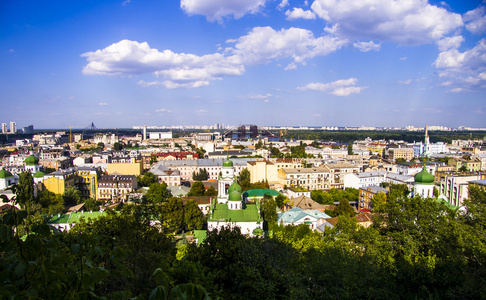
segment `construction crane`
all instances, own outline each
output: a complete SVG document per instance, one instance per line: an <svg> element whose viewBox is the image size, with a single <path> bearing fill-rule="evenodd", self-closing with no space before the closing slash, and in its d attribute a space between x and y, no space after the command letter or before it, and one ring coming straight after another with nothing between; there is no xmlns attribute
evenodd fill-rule
<svg viewBox="0 0 486 300"><path fill-rule="evenodd" d="M69 142L70 143L72 143L72 128L82 128L82 126L67 126L69 127L66 127L70 129Z"/></svg>

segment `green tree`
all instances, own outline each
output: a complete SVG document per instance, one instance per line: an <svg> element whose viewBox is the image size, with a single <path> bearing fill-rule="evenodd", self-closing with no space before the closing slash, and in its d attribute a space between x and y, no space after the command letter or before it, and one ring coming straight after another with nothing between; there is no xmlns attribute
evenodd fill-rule
<svg viewBox="0 0 486 300"><path fill-rule="evenodd" d="M194 181L192 185L190 190L187 195L188 196L204 196L204 194L206 190L204 184L200 181Z"/></svg>
<svg viewBox="0 0 486 300"><path fill-rule="evenodd" d="M117 151L120 150L124 149L123 148L123 144L118 142L115 142L113 146L113 149Z"/></svg>
<svg viewBox="0 0 486 300"><path fill-rule="evenodd" d="M167 201L163 203L161 213L162 211L162 224L171 232L176 232L184 227L184 210L183 203L181 199L176 197L170 197Z"/></svg>
<svg viewBox="0 0 486 300"><path fill-rule="evenodd" d="M204 224L205 220L204 215L199 208L197 202L192 199L188 199L184 207L184 215L185 223L188 229L191 230L196 229L198 230L202 228Z"/></svg>
<svg viewBox="0 0 486 300"><path fill-rule="evenodd" d="M275 200L274 200L272 196L265 194L262 200L261 199L262 204L261 205L263 214L263 218L265 222L267 222L268 225L271 229L271 225L275 223L277 220L277 214L276 210L277 208L277 204Z"/></svg>
<svg viewBox="0 0 486 300"><path fill-rule="evenodd" d="M105 146L103 142L99 142L97 145L97 148L102 149L104 149Z"/></svg>
<svg viewBox="0 0 486 300"><path fill-rule="evenodd" d="M144 197L145 201L149 203L161 203L166 201L172 196L170 191L167 188L167 187L166 183L162 182L163 183L152 183Z"/></svg>
<svg viewBox="0 0 486 300"><path fill-rule="evenodd" d="M336 207L333 213L335 217L342 215L351 217L355 215L353 207L349 204L349 202L347 198L343 198L340 202Z"/></svg>
<svg viewBox="0 0 486 300"><path fill-rule="evenodd" d="M387 199L387 197L385 193L383 192L378 192L371 201L371 205L373 210L380 211L382 211L386 203Z"/></svg>
<svg viewBox="0 0 486 300"><path fill-rule="evenodd" d="M193 172L192 176L193 180L202 181L208 180L209 176L209 174L207 172L206 168L202 168L204 169L200 169L199 172Z"/></svg>
<svg viewBox="0 0 486 300"><path fill-rule="evenodd" d="M158 182L158 178L157 175L156 175L151 172L146 172L142 175L137 176L137 185L140 187L149 187L151 184L156 183Z"/></svg>
<svg viewBox="0 0 486 300"><path fill-rule="evenodd" d="M348 142L347 147L348 155L352 155L354 154L353 149L353 141L349 141L351 142Z"/></svg>
<svg viewBox="0 0 486 300"><path fill-rule="evenodd" d="M82 195L80 191L74 187L70 187L66 189L62 196L64 203L68 206L73 206L84 202Z"/></svg>
<svg viewBox="0 0 486 300"><path fill-rule="evenodd" d="M30 213L36 209L36 205L34 197L34 183L32 175L30 172L22 172L19 177L18 185L16 191L16 201L20 204L21 208L25 209Z"/></svg>
<svg viewBox="0 0 486 300"><path fill-rule="evenodd" d="M157 156L155 155L151 155L150 158L149 164L151 165L157 162L158 160L157 161Z"/></svg>
<svg viewBox="0 0 486 300"><path fill-rule="evenodd" d="M246 180L250 181L251 174L250 173L248 169L246 168L245 168L240 172L239 176L239 180L240 182L244 180Z"/></svg>
<svg viewBox="0 0 486 300"><path fill-rule="evenodd" d="M217 196L218 194L218 193L214 187L212 186L211 186L204 192L204 196Z"/></svg>
<svg viewBox="0 0 486 300"><path fill-rule="evenodd" d="M62 195L56 194L48 190L44 190L40 193L38 201L42 208L41 211L42 213L51 215L61 213L64 211L64 201Z"/></svg>
<svg viewBox="0 0 486 300"><path fill-rule="evenodd" d="M288 202L290 200L284 195L280 194L276 196L275 199L277 206L277 207L281 208L285 205L284 204Z"/></svg>

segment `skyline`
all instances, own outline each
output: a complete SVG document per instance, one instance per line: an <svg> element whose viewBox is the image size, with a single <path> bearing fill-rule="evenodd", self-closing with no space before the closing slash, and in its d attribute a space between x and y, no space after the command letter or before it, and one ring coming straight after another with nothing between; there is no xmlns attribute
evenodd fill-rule
<svg viewBox="0 0 486 300"><path fill-rule="evenodd" d="M486 127L486 10L484 1L442 1L340 0L290 1L243 0L230 2L218 0L144 1L126 0L122 1L67 3L53 0L48 3L8 2L0 4L0 56L1 100L0 123L16 122L19 128L32 124L37 128L63 128L67 126L86 126L92 122L101 128L125 128L146 124L158 126L227 124L232 125L253 123L263 126L333 126L420 127L431 124L453 127Z"/></svg>

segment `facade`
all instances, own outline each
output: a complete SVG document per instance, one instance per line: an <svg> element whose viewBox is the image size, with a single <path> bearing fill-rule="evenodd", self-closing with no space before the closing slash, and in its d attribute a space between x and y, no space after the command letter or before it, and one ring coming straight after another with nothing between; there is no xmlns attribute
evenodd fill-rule
<svg viewBox="0 0 486 300"><path fill-rule="evenodd" d="M172 132L170 131L168 132L149 132L149 139L172 139Z"/></svg>
<svg viewBox="0 0 486 300"><path fill-rule="evenodd" d="M371 210L373 209L372 202L373 198L379 193L383 193L388 194L388 189L378 186L370 186L366 187L363 187L359 189L359 209L366 209Z"/></svg>
<svg viewBox="0 0 486 300"><path fill-rule="evenodd" d="M279 183L288 187L301 187L308 190L327 190L331 188L330 181L331 173L330 168L326 166L321 168L298 168L292 169L284 168L278 170L278 175Z"/></svg>
<svg viewBox="0 0 486 300"><path fill-rule="evenodd" d="M449 204L459 207L459 206L463 206L463 201L469 197L469 182L479 181L481 176L479 175L455 175L451 174L445 176L440 182L439 193L447 198Z"/></svg>
<svg viewBox="0 0 486 300"><path fill-rule="evenodd" d="M77 186L80 180L76 173L74 169L68 169L64 170L58 170L49 174L44 175L42 183L45 188L46 189L56 194L62 194L69 188Z"/></svg>
<svg viewBox="0 0 486 300"><path fill-rule="evenodd" d="M12 121L10 123L10 133L12 134L16 133L17 129L16 127L16 123Z"/></svg>
<svg viewBox="0 0 486 300"><path fill-rule="evenodd" d="M6 123L2 123L2 134L7 134L8 132L8 128Z"/></svg>
<svg viewBox="0 0 486 300"><path fill-rule="evenodd" d="M137 188L137 181L135 175L103 175L98 179L97 200L103 201L120 202L124 202L128 200L129 194Z"/></svg>
<svg viewBox="0 0 486 300"><path fill-rule="evenodd" d="M169 168L162 165L156 164L150 170L150 172L157 176L159 184L163 182L166 183L168 187L175 186L180 186L181 184L181 178L179 170L170 170Z"/></svg>
<svg viewBox="0 0 486 300"><path fill-rule="evenodd" d="M250 173L250 183L260 182L267 181L271 184L277 183L279 182L278 177L278 172L277 165L269 161L265 160L260 160L256 161L249 161L247 164L247 168Z"/></svg>
<svg viewBox="0 0 486 300"><path fill-rule="evenodd" d="M98 179L101 174L101 169L92 167L79 167L75 168L77 176L80 177L78 183L78 188L82 194L83 198L91 198L96 200L97 195Z"/></svg>
<svg viewBox="0 0 486 300"><path fill-rule="evenodd" d="M467 171L481 171L482 167L480 159L475 158L468 160L461 158L453 157L455 158L450 158L447 165L454 166L456 170L461 170L459 169L463 168L467 169Z"/></svg>
<svg viewBox="0 0 486 300"><path fill-rule="evenodd" d="M393 160L396 160L401 158L406 160L407 161L411 160L414 156L414 152L413 149L409 148L392 148L394 149L389 149L388 152L389 158Z"/></svg>
<svg viewBox="0 0 486 300"><path fill-rule="evenodd" d="M414 162L403 163L397 164L397 173L403 175L414 175L418 173L425 167L430 174L434 175L436 171L438 166L435 163L426 161L422 162L416 161Z"/></svg>
<svg viewBox="0 0 486 300"><path fill-rule="evenodd" d="M137 176L141 174L143 171L143 163L141 159L137 161L138 160L132 159L128 160L128 162L113 162L114 161L116 160L112 159L112 162L107 164L108 172L109 174L128 175L133 175Z"/></svg>
<svg viewBox="0 0 486 300"><path fill-rule="evenodd" d="M18 176L13 174L7 170L6 171L3 167L0 171L0 190L3 190L9 187L14 184L17 184L18 182Z"/></svg>

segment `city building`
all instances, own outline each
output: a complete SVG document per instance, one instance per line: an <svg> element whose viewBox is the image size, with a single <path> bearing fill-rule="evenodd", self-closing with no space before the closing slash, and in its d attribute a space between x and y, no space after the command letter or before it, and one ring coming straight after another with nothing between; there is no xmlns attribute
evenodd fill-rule
<svg viewBox="0 0 486 300"><path fill-rule="evenodd" d="M304 224L308 225L312 230L316 229L319 225L324 223L326 218L327 219L331 217L319 210L304 210L298 207L295 207L287 211L279 214L278 215L277 223L284 225L297 225Z"/></svg>
<svg viewBox="0 0 486 300"><path fill-rule="evenodd" d="M11 185L19 183L18 182L18 176L13 174L7 170L6 171L3 167L0 171L0 190L4 190L11 186Z"/></svg>
<svg viewBox="0 0 486 300"><path fill-rule="evenodd" d="M427 171L426 167L424 166L421 172L417 173L414 177L414 187L412 195L413 197L418 196L422 197L423 198L433 197L434 187L435 187L434 180L434 175L433 175Z"/></svg>
<svg viewBox="0 0 486 300"><path fill-rule="evenodd" d="M8 132L8 128L6 123L2 123L2 134L7 134Z"/></svg>
<svg viewBox="0 0 486 300"><path fill-rule="evenodd" d="M249 161L247 164L247 168L250 173L250 183L266 181L271 185L273 185L279 182L278 177L278 172L277 165L269 161L265 160L258 160L256 161Z"/></svg>
<svg viewBox="0 0 486 300"><path fill-rule="evenodd" d="M16 123L12 121L10 123L10 133L12 134L16 133L17 129L16 127Z"/></svg>
<svg viewBox="0 0 486 300"><path fill-rule="evenodd" d="M472 182L476 182L482 179L479 174L471 174L467 175L459 174L450 174L441 179L439 189L439 193L447 198L449 204L453 205L457 207L463 206L463 201L469 197L469 184Z"/></svg>
<svg viewBox="0 0 486 300"><path fill-rule="evenodd" d="M359 188L359 209L365 209L372 210L373 206L372 201L377 194L380 193L388 194L388 189L378 186L369 186L365 187Z"/></svg>
<svg viewBox="0 0 486 300"><path fill-rule="evenodd" d="M103 175L98 179L97 200L108 202L106 201L117 202L124 202L128 200L129 194L137 188L137 180L135 175Z"/></svg>
<svg viewBox="0 0 486 300"><path fill-rule="evenodd" d="M301 187L305 189L312 190L327 190L331 188L329 179L331 175L330 168L326 166L319 168L301 168L293 169L283 168L278 170L278 179L280 184L289 187Z"/></svg>
<svg viewBox="0 0 486 300"><path fill-rule="evenodd" d="M414 150L410 148L393 148L388 150L389 159L395 160L399 159L403 159L406 161L410 161L414 156Z"/></svg>

